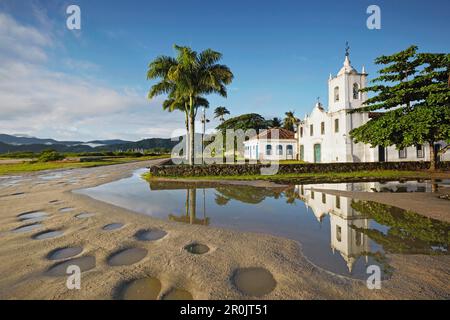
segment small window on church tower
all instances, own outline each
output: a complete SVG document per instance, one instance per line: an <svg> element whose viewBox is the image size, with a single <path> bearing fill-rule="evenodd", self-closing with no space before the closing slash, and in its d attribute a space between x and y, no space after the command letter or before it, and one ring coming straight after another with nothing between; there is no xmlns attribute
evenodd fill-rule
<svg viewBox="0 0 450 320"><path fill-rule="evenodd" d="M314 134L314 129L312 123L310 126L310 136L313 136Z"/></svg>
<svg viewBox="0 0 450 320"><path fill-rule="evenodd" d="M325 133L325 123L323 122L321 122L321 134L324 135Z"/></svg>
<svg viewBox="0 0 450 320"><path fill-rule="evenodd" d="M339 101L339 88L337 85L334 89L334 101L337 102Z"/></svg>
<svg viewBox="0 0 450 320"><path fill-rule="evenodd" d="M335 126L335 131L336 133L339 132L339 119L335 119L334 123L335 121L335 125L334 128Z"/></svg>
<svg viewBox="0 0 450 320"><path fill-rule="evenodd" d="M353 99L357 99L355 100L359 99L359 85L356 83L354 83L353 86Z"/></svg>

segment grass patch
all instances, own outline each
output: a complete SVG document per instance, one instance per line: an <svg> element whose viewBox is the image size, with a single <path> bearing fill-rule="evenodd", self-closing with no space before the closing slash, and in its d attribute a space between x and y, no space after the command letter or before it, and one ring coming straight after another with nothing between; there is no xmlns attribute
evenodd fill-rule
<svg viewBox="0 0 450 320"><path fill-rule="evenodd" d="M278 182L282 181L291 180L305 181L309 180L314 181L318 180L323 181L328 181L368 179L380 180L389 179L396 180L409 178L413 179L430 178L430 173L423 171L407 171L385 170L376 170L372 171L338 172L313 173L291 174L261 175L239 175L217 176L190 176L176 177L172 176L168 177L161 177L164 178L198 180L244 180L248 181L255 180L266 180ZM142 176L146 180L159 177L154 177L149 173L147 173Z"/></svg>
<svg viewBox="0 0 450 320"><path fill-rule="evenodd" d="M156 156L128 157L106 159L101 161L83 162L28 162L9 164L0 164L0 175L13 174L17 173L32 172L40 171L44 170L63 169L84 168L118 164L150 160L170 158L170 155L158 155Z"/></svg>

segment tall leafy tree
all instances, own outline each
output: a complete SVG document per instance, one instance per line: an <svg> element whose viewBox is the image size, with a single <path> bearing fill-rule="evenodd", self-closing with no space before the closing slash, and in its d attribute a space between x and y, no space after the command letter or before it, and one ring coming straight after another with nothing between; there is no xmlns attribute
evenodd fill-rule
<svg viewBox="0 0 450 320"><path fill-rule="evenodd" d="M430 147L430 170L435 170L437 159L434 147L435 142L443 140L450 143L450 89L447 83L450 70L450 54L438 53L417 53L417 46L411 46L405 50L388 56L382 56L376 59L374 63L384 66L378 71L379 76L372 81L373 85L361 90L368 92L373 92L374 96L365 101L363 106L355 112L369 112L378 110L382 111L365 124L351 131L350 134L356 142L370 143L373 147L379 145L387 147L393 145L399 149L418 144L428 143Z"/></svg>
<svg viewBox="0 0 450 320"><path fill-rule="evenodd" d="M157 57L154 61L150 63L147 78L150 79L159 79L160 81L153 86L148 94L150 98L160 94L168 94L176 90L176 96L180 99L186 99L189 122L189 150L191 150L189 158L189 163L193 166L195 157L194 151L195 141L195 121L196 115L195 98L204 95L216 93L224 97L228 96L227 95L226 85L232 83L233 75L230 69L226 66L218 63L222 59L222 54L211 49L207 49L199 53L188 47L175 45L174 47L177 52L176 58L164 56Z"/></svg>
<svg viewBox="0 0 450 320"><path fill-rule="evenodd" d="M214 118L219 118L222 123L225 121L224 116L230 114L229 110L226 107L220 106L214 110Z"/></svg>
<svg viewBox="0 0 450 320"><path fill-rule="evenodd" d="M259 130L262 129L266 129L270 126L270 122L260 115L255 113L251 113L249 114L245 114L235 117L228 119L215 128L225 133L227 129L237 130L241 129L245 131L251 129Z"/></svg>
<svg viewBox="0 0 450 320"><path fill-rule="evenodd" d="M293 111L289 111L285 113L285 117L283 121L283 128L288 129L286 130L294 131L294 127L295 125L299 120L299 119L295 117L295 112Z"/></svg>

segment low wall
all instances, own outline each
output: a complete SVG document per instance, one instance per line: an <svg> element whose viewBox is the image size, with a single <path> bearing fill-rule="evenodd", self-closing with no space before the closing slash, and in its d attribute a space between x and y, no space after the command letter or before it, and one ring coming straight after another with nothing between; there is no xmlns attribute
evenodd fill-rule
<svg viewBox="0 0 450 320"><path fill-rule="evenodd" d="M371 170L393 170L408 171L425 170L429 168L430 162L367 162L365 163L316 163L294 164L279 164L278 173L284 174L305 173L344 172L349 172ZM239 175L256 175L261 174L261 168L269 166L262 164L217 164L213 165L198 165L194 166L182 165L162 165L150 167L150 172L156 176L175 176L179 177L188 176L216 176ZM450 170L450 162L441 162L438 167L442 170Z"/></svg>

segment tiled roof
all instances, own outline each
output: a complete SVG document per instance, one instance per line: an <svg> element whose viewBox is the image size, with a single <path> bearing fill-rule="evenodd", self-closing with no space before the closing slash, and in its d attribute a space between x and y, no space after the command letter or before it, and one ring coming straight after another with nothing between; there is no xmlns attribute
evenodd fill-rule
<svg viewBox="0 0 450 320"><path fill-rule="evenodd" d="M272 129L268 129L261 132L257 135L250 138L250 140L253 139L272 139L272 135L275 138L273 139L278 138L279 140L294 139L295 139L295 133L289 130L282 128L270 128Z"/></svg>

